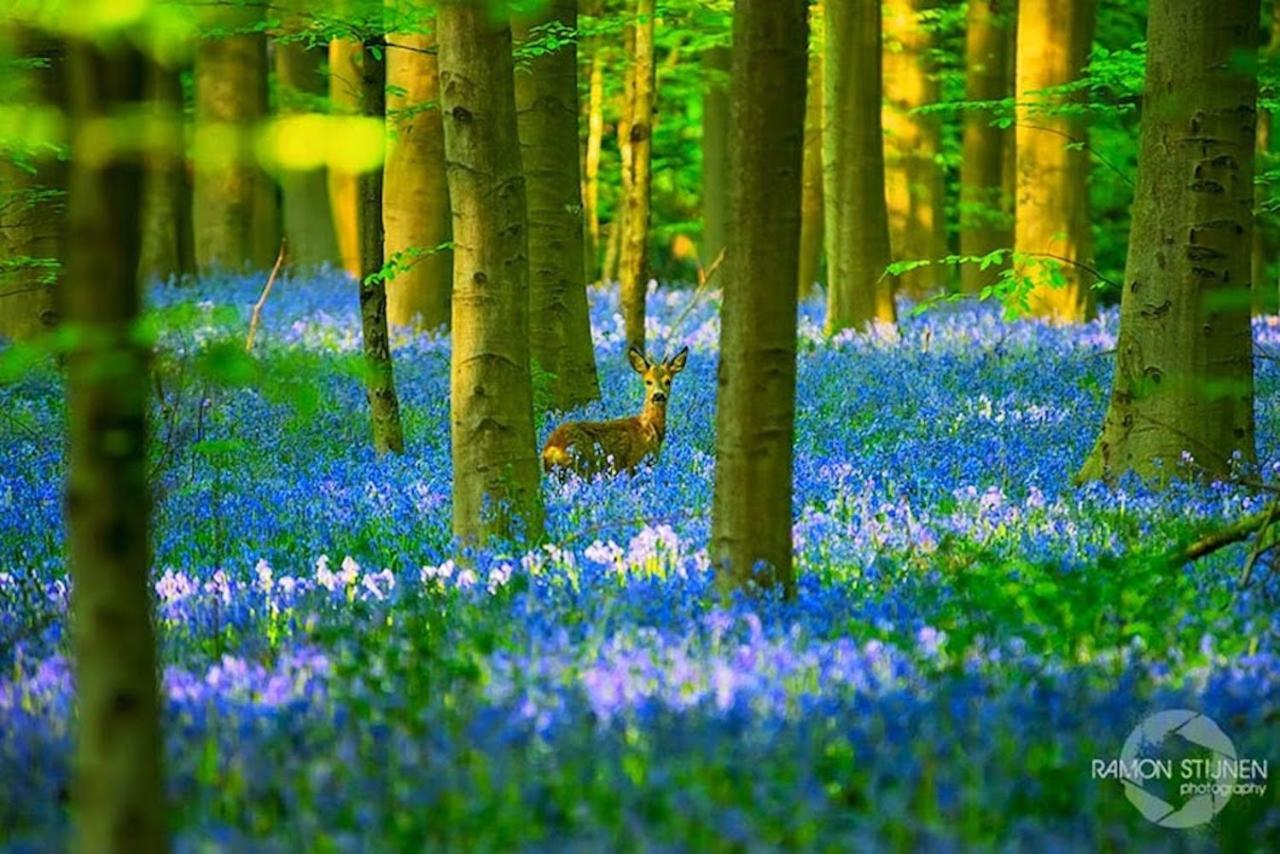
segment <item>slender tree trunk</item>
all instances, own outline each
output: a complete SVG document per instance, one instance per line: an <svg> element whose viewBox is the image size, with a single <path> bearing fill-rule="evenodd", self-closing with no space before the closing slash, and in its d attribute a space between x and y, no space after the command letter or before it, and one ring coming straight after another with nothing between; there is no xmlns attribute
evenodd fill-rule
<svg viewBox="0 0 1280 854"><path fill-rule="evenodd" d="M390 50L387 61L393 133L387 160L384 211L388 257L407 250L430 250L450 240L449 198L447 185L437 57L428 51L435 50L435 35L398 34L392 40L403 47ZM449 326L452 279L452 252L446 250L420 258L388 283L389 319L395 325L411 325L430 331ZM407 115L403 119L395 117L402 111Z"/></svg>
<svg viewBox="0 0 1280 854"><path fill-rule="evenodd" d="M605 54L602 40L597 36L591 36L587 41L587 50L590 57L589 88L587 111L587 135L584 160L583 202L587 236L586 257L586 273L588 282L595 280L600 269L601 236L599 195L601 154L604 128L604 78ZM588 4L588 14L597 22L602 15L603 7L598 0Z"/></svg>
<svg viewBox="0 0 1280 854"><path fill-rule="evenodd" d="M404 440L388 336L386 283L380 274L384 263L383 198L383 173L380 167L359 174L357 181L357 217L360 257L359 292L367 395L371 412L375 453L404 453ZM378 35L365 41L361 73L361 113L366 117L385 121L386 65L386 39Z"/></svg>
<svg viewBox="0 0 1280 854"><path fill-rule="evenodd" d="M334 225L342 267L353 276L358 276L360 271L360 259L357 217L357 177L354 173L331 168L328 172L328 185ZM329 63L330 75L329 88L331 109L337 115L356 115L360 110L360 90L362 54L362 44L348 39L335 39L329 43Z"/></svg>
<svg viewBox="0 0 1280 854"><path fill-rule="evenodd" d="M1079 117L1047 114L1044 110L1061 104L1061 98L1040 96L1033 93L1079 79L1087 60L1093 33L1095 0L1020 0L1016 66L1017 118L1016 130L1017 170L1015 249L1020 259L1015 265L1018 276L1030 282L1029 307L1034 315L1062 323L1083 321L1092 313L1092 277L1079 265L1089 265L1092 251L1088 205L1089 153L1079 145L1087 142L1087 128Z"/></svg>
<svg viewBox="0 0 1280 854"><path fill-rule="evenodd" d="M702 190L703 234L701 250L701 262L704 268L711 264L726 243L729 187L730 183L728 149L729 115L729 80L731 51L728 47L716 46L703 51L702 157L703 161Z"/></svg>
<svg viewBox="0 0 1280 854"><path fill-rule="evenodd" d="M554 396L559 409L571 409L599 397L586 289L581 187L578 157L565 154L577 151L579 110L577 78L577 51L573 41L532 59L528 71L516 73L515 90L521 157L526 181L530 302L529 328L531 357L543 369L555 375ZM536 28L554 24L572 31L577 29L577 0L552 0L541 14L523 19L517 30L518 39L536 38Z"/></svg>
<svg viewBox="0 0 1280 854"><path fill-rule="evenodd" d="M931 34L921 25L920 12L932 5L928 0L886 0L884 7L884 89L883 126L885 138L886 188L892 255L896 260L940 259L948 255L944 206L943 171L938 159L941 152L941 124L938 115L913 113L913 109L939 101L939 85L933 75L929 53L934 48ZM904 293L917 300L946 287L948 266L935 263L901 274L898 285Z"/></svg>
<svg viewBox="0 0 1280 854"><path fill-rule="evenodd" d="M1257 78L1247 56L1257 48L1259 17L1254 0L1153 0L1149 12L1146 81L1131 237L1126 266L1112 395L1100 438L1081 472L1081 479L1108 478L1129 471L1160 482L1187 472L1181 460L1185 451L1194 457L1196 467L1218 476L1230 473L1235 455L1246 464L1255 460L1249 265L1252 218Z"/></svg>
<svg viewBox="0 0 1280 854"><path fill-rule="evenodd" d="M142 205L142 236L139 274L141 281L165 280L194 273L193 244L190 198L186 190L183 122L183 98L179 69L156 62L148 64L147 97L149 112L166 129L156 148L147 152Z"/></svg>
<svg viewBox="0 0 1280 854"><path fill-rule="evenodd" d="M336 265L340 259L331 208L326 169L318 168L309 170L288 170L280 177L284 233L288 241L289 260L294 268L313 269L327 264ZM324 70L326 49L295 42L276 42L274 46L278 91L278 109L281 114L313 113L328 93L328 80Z"/></svg>
<svg viewBox="0 0 1280 854"><path fill-rule="evenodd" d="M801 299L811 294L819 275L822 254L824 209L823 198L824 183L822 157L823 137L823 44L822 40L823 6L820 0L810 7L810 40L806 102L801 212L800 255L798 274L798 292Z"/></svg>
<svg viewBox="0 0 1280 854"><path fill-rule="evenodd" d="M525 186L517 131L510 29L470 3L454 0L439 7L437 25L446 150L455 239L451 384L454 535L464 547L480 545L493 537L542 537L542 519L539 460L536 452L528 342L529 301Z"/></svg>
<svg viewBox="0 0 1280 854"><path fill-rule="evenodd" d="M834 333L847 328L862 329L874 322L895 323L896 317L892 289L885 272L890 259L881 114L881 18L879 5L859 0L825 0L824 123L825 238L828 270L827 332Z"/></svg>
<svg viewBox="0 0 1280 854"><path fill-rule="evenodd" d="M67 325L78 333L68 359L68 467L65 510L70 561L78 715L76 759L72 801L77 825L74 848L83 851L155 852L167 849L156 653L149 580L148 501L145 470L148 355L135 333L141 305L138 277L143 171L141 156L122 154L88 157L77 146L93 144L96 123L143 105L146 70L141 54L123 47L109 56L83 42L72 42L68 48L69 112L73 143L68 212L68 252L64 299Z"/></svg>
<svg viewBox="0 0 1280 854"><path fill-rule="evenodd" d="M270 265L276 256L281 239L277 191L273 181L256 165L251 143L255 124L267 116L267 56L265 35L252 29L262 21L263 10L246 7L205 11L207 25L234 30L235 34L201 40L196 53L196 131L209 145L196 159L193 217L196 262L201 273L221 269L264 268Z"/></svg>
<svg viewBox="0 0 1280 854"><path fill-rule="evenodd" d="M655 98L655 55L654 46L655 0L629 0L633 49L631 54L630 91L627 127L627 144L623 174L623 213L619 260L619 275L621 302L628 345L644 350L645 334L645 300L649 275L648 245L650 212L652 127Z"/></svg>
<svg viewBox="0 0 1280 854"><path fill-rule="evenodd" d="M796 592L792 560L792 449L794 437L797 296L793 284L799 258L807 39L807 0L745 0L735 11L730 146L734 184L730 202L730 223L718 377L715 484L713 509L712 554L723 589L780 588L789 599Z"/></svg>
<svg viewBox="0 0 1280 854"><path fill-rule="evenodd" d="M1255 213L1255 224L1251 260L1251 280L1253 285L1255 310L1262 312L1275 312L1280 310L1280 293L1277 289L1277 276L1268 277L1268 263L1269 249L1274 246L1275 234L1275 213L1257 209ZM1270 110L1260 109L1258 117L1256 142L1257 170L1260 174L1274 165L1272 150L1272 132L1274 117ZM1280 0L1274 0L1271 16L1268 41L1263 53L1268 62L1273 64L1280 55ZM1261 199L1276 191L1273 184L1263 184L1258 194Z"/></svg>
<svg viewBox="0 0 1280 854"><path fill-rule="evenodd" d="M1013 146L1012 131L992 126L996 115L988 110L971 110L964 117L963 149L960 179L960 255L965 256L984 256L998 249L1010 249L1013 242L1012 223L1005 197L1006 152ZM969 0L966 41L966 100L988 102L1004 99L1012 95L1009 31L1013 21L1014 0ZM982 270L975 262L961 265L962 289L968 293L977 293L996 282L1000 269L997 264Z"/></svg>

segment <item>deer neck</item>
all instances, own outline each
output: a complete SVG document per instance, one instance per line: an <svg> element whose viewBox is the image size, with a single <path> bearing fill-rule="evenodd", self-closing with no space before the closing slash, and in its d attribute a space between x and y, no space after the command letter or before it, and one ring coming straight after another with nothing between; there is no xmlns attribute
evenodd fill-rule
<svg viewBox="0 0 1280 854"><path fill-rule="evenodd" d="M640 422L654 433L656 444L661 445L665 437L666 406L652 403L647 401L640 416Z"/></svg>

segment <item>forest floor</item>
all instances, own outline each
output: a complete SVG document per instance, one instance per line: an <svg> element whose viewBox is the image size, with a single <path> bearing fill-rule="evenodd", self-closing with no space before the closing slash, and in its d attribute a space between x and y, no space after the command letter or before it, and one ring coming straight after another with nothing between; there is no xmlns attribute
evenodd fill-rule
<svg viewBox="0 0 1280 854"><path fill-rule="evenodd" d="M1141 818L1115 780L1093 780L1092 760L1116 758L1128 732L1150 712L1186 707L1207 713L1232 737L1239 757L1268 758L1280 741L1280 577L1263 561L1249 590L1235 591L1248 547L1227 548L1185 568L1166 559L1183 542L1263 507L1263 499L1236 485L1179 485L1164 493L1071 484L1099 428L1111 370L1116 316L1064 330L967 307L905 318L901 337L821 336L818 304L803 308L795 472L797 601L720 601L706 563L714 456L715 297L672 331L690 292L665 290L649 298L654 356L690 345L689 369L676 380L662 460L635 478L545 485L549 546L483 554L469 571L449 562L448 340L398 334L395 356L409 451L404 457L375 459L361 385L356 290L345 280L280 281L266 308L254 358L242 355L248 315L262 283L247 279L156 291L161 336L153 446L155 583L166 695L167 771L178 847L354 850L419 848L584 850L838 847L843 850L997 847L1244 850L1280 840L1280 802L1273 784L1263 796L1236 796L1209 826L1172 833ZM68 662L61 510L63 400L58 374L39 365L1 378L0 417L0 849L45 850L65 832L73 688ZM613 297L597 291L592 309L604 397L585 416L612 417L636 411L642 392L626 363ZM1280 473L1280 362L1258 359L1258 422L1262 477ZM1259 347L1280 354L1280 325L1258 321Z"/></svg>

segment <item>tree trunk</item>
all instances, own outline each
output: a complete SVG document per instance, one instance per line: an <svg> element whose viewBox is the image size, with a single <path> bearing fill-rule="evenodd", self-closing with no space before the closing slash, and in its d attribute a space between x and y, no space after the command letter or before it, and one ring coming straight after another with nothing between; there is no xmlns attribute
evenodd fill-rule
<svg viewBox="0 0 1280 854"><path fill-rule="evenodd" d="M588 281L595 280L600 269L601 237L599 192L600 186L599 176L604 127L604 77L605 55L602 40L596 35L588 38L587 47L590 58L589 91L587 111L588 123L584 162L583 202L587 236L586 257L586 273ZM598 1L589 5L591 16L598 21L602 14L602 6Z"/></svg>
<svg viewBox="0 0 1280 854"><path fill-rule="evenodd" d="M454 536L463 547L477 546L494 537L540 539L542 531L539 459L536 452L528 342L529 304L525 183L522 171L515 110L510 28L462 0L440 5L437 17L443 115L455 238L451 383Z"/></svg>
<svg viewBox="0 0 1280 854"><path fill-rule="evenodd" d="M701 265L707 268L726 244L729 186L730 182L728 158L729 104L728 78L731 60L731 51L728 47L714 46L702 52L703 82L702 127L702 191L703 233L701 251Z"/></svg>
<svg viewBox="0 0 1280 854"><path fill-rule="evenodd" d="M343 268L354 277L359 275L361 269L357 217L357 175L332 167L328 172L328 187L339 254ZM329 43L329 66L330 72L329 89L331 110L338 115L356 115L360 110L360 98L362 47L360 43L347 39L335 39Z"/></svg>
<svg viewBox="0 0 1280 854"><path fill-rule="evenodd" d="M287 170L281 176L284 233L288 241L288 256L292 266L301 269L313 269L325 265L337 265L340 259L331 208L326 170L319 168L308 170ZM324 72L325 49L296 42L276 42L274 46L278 91L278 110L282 115L317 112L316 104L328 95L328 80Z"/></svg>
<svg viewBox="0 0 1280 854"><path fill-rule="evenodd" d="M435 35L397 34L392 40L405 48L392 48L387 57L387 65L393 133L386 165L386 194L383 207L388 257L407 250L430 251L450 239L450 214L440 102L438 61L434 53ZM388 282L389 318L392 323L433 331L449 326L452 277L452 252L447 250L421 257ZM405 118L396 117L403 110Z"/></svg>
<svg viewBox="0 0 1280 854"><path fill-rule="evenodd" d="M834 333L847 328L862 329L874 322L895 323L896 317L892 289L885 272L890 259L881 114L881 17L878 5L860 0L825 0L824 136L823 147L825 214L825 238L828 268L827 332Z"/></svg>
<svg viewBox="0 0 1280 854"><path fill-rule="evenodd" d="M824 213L822 148L823 144L823 6L821 0L809 8L811 28L806 97L801 213L800 252L798 274L798 292L801 300L811 294L819 276L822 250Z"/></svg>
<svg viewBox="0 0 1280 854"><path fill-rule="evenodd" d="M623 172L623 212L619 257L620 300L628 345L644 350L645 336L645 301L649 276L648 260L648 236L650 215L652 126L655 97L655 55L654 46L655 0L630 0L630 31L634 46L630 56L627 140Z"/></svg>
<svg viewBox="0 0 1280 854"><path fill-rule="evenodd" d="M34 173L20 167L9 153L0 157L0 338L23 340L53 329L58 321L58 281L65 243L63 218L67 177L66 164L50 155L33 159ZM22 102L49 107L59 105L63 96L63 44L52 38L25 28L5 26L3 33L12 44L12 56L44 60L43 67L27 69L22 79Z"/></svg>
<svg viewBox="0 0 1280 854"><path fill-rule="evenodd" d="M1048 115L1043 109L1061 106L1062 96L1039 96L1032 93L1078 80L1087 60L1092 40L1095 0L1020 0L1016 63L1017 121L1016 127L1017 171L1015 231L1016 274L1030 285L1028 303L1032 314L1061 323L1080 322L1092 314L1092 277L1081 265L1089 265L1092 250L1088 206L1089 153L1079 146L1087 141L1087 128L1080 117Z"/></svg>
<svg viewBox="0 0 1280 854"><path fill-rule="evenodd" d="M718 383L715 480L711 551L722 589L779 588L788 599L796 593L792 559L792 454L795 406L797 302L794 278L798 266L803 158L807 38L806 0L757 0L738 4L735 16L730 150L732 185Z"/></svg>
<svg viewBox="0 0 1280 854"><path fill-rule="evenodd" d="M230 35L202 40L196 50L196 133L209 145L196 157L193 208L196 262L200 272L267 268L276 256L280 244L278 199L275 184L257 165L251 142L255 125L267 116L267 59L265 35L252 29L262 20L262 9L241 8L205 12L205 24L236 31Z"/></svg>
<svg viewBox="0 0 1280 854"><path fill-rule="evenodd" d="M145 470L148 355L135 333L141 306L138 277L143 169L140 155L89 157L75 148L89 138L109 116L143 107L146 71L142 55L126 47L109 56L82 42L72 42L68 48L69 112L73 143L68 210L68 258L63 302L68 326L77 332L67 361L68 463L65 509L70 564L78 710L73 809L77 824L75 849L86 851L161 851L167 848L156 653L149 580L148 499Z"/></svg>
<svg viewBox="0 0 1280 854"><path fill-rule="evenodd" d="M1234 456L1246 464L1255 460L1249 272L1252 217L1257 80L1250 54L1256 50L1259 18L1254 0L1152 0L1148 22L1148 52L1136 188L1112 393L1100 438L1081 473L1081 479L1107 479L1130 470L1158 482L1202 470L1215 476L1230 473ZM1189 471L1182 461L1184 451L1194 457L1196 467Z"/></svg>
<svg viewBox="0 0 1280 854"><path fill-rule="evenodd" d="M381 274L384 262L383 199L383 173L380 167L361 173L357 179L357 218L360 254L360 274L358 282L361 314L366 387L371 414L375 452L380 455L389 452L404 453L404 440L388 336L386 283ZM386 39L379 36L369 38L364 44L364 55L361 67L361 114L366 117L385 121L386 93Z"/></svg>
<svg viewBox="0 0 1280 854"><path fill-rule="evenodd" d="M1276 216L1274 212L1258 210L1255 214L1255 224L1251 260L1251 277L1254 293L1254 307L1259 312L1275 312L1280 310L1280 293L1277 289L1277 277L1268 275L1268 258L1275 243ZM1256 141L1257 171L1260 175L1274 165L1272 151L1272 132L1274 117L1270 110L1260 109L1258 117ZM1271 15L1268 42L1263 52L1268 64L1273 64L1280 55L1280 0L1275 0ZM1275 191L1274 184L1263 184L1257 195L1263 199Z"/></svg>
<svg viewBox="0 0 1280 854"><path fill-rule="evenodd" d="M1005 178L1006 152L1013 146L1012 131L992 126L996 115L988 110L970 110L964 117L962 162L960 176L960 255L965 256L984 256L998 249L1011 249L1013 242L1011 204L1005 197ZM1011 65L1009 53L1014 4L1011 0L969 0L966 39L966 100L987 102L1005 99L1012 95ZM999 264L983 270L976 263L961 264L962 289L968 293L977 293L996 282L1000 271Z"/></svg>
<svg viewBox="0 0 1280 854"><path fill-rule="evenodd" d="M531 359L556 377L553 390L557 407L567 411L599 397L586 287L581 187L578 157L566 155L577 151L579 114L576 45L571 41L552 52L533 57L527 71L516 74L515 92L522 163L526 181L530 302L529 326ZM572 31L577 29L577 0L552 0L541 14L522 19L517 35L519 39L537 38L535 28L553 23Z"/></svg>
<svg viewBox="0 0 1280 854"><path fill-rule="evenodd" d="M939 84L933 77L929 53L934 48L931 34L920 23L920 12L932 5L928 0L887 0L884 5L884 94L883 121L886 173L885 177L892 257L896 260L940 259L948 255L944 202L943 171L938 159L941 152L941 124L938 115L912 113L913 109L939 101ZM899 278L899 288L916 301L946 287L948 266L933 263L902 274Z"/></svg>
<svg viewBox="0 0 1280 854"><path fill-rule="evenodd" d="M184 108L180 72L157 61L148 64L147 97L149 111L164 127L163 140L146 155L142 208L142 236L139 275L142 282L164 281L194 273L193 242L190 197L186 186L183 132Z"/></svg>

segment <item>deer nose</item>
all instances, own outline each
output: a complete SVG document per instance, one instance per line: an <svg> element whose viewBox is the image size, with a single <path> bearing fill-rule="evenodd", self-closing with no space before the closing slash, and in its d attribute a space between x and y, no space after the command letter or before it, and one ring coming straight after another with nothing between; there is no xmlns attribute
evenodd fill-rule
<svg viewBox="0 0 1280 854"><path fill-rule="evenodd" d="M667 398L666 394L662 392L655 392L652 398L655 403L661 403L666 402Z"/></svg>

